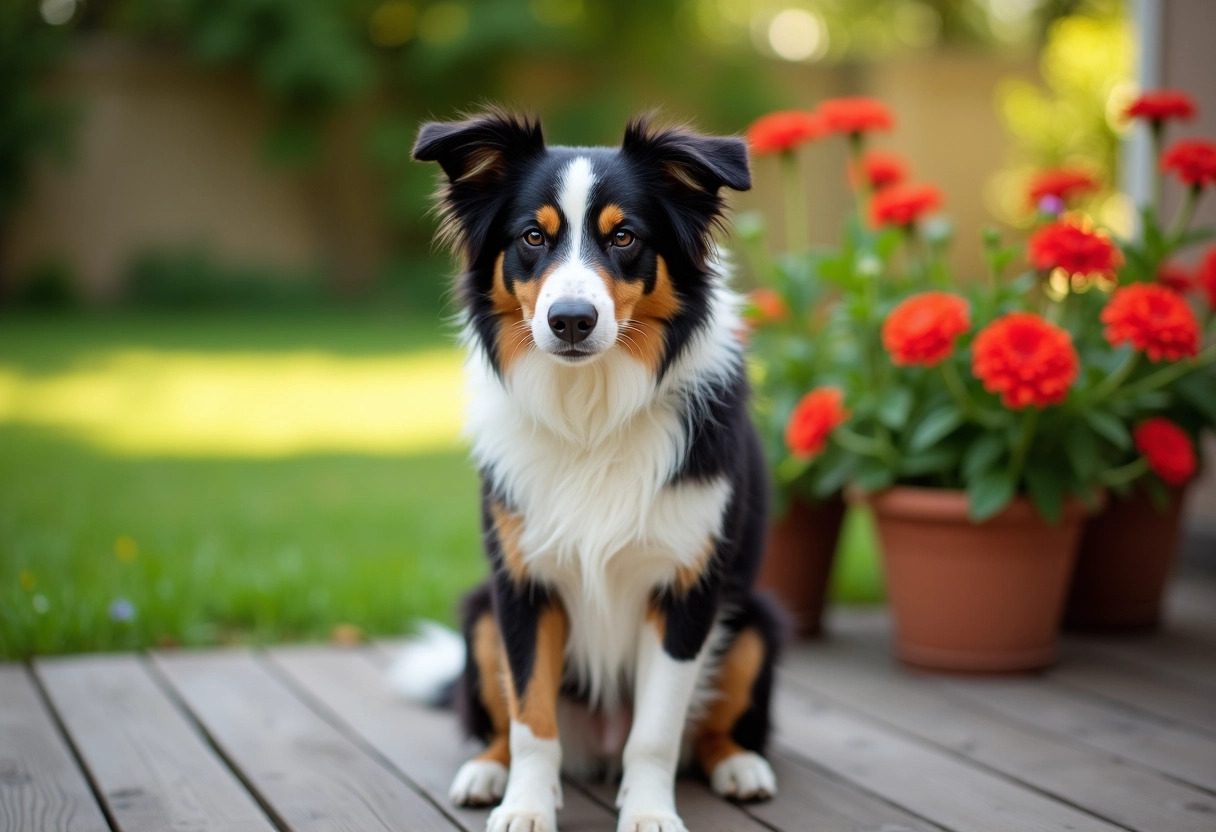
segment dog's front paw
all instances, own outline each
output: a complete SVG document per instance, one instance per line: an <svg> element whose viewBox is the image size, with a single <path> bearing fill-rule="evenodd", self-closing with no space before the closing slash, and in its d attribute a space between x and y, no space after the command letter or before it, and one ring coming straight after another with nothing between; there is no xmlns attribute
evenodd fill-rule
<svg viewBox="0 0 1216 832"><path fill-rule="evenodd" d="M508 769L500 763L493 760L473 759L466 762L459 770L450 787L449 796L452 803L458 806L484 806L498 802L503 796L508 777Z"/></svg>
<svg viewBox="0 0 1216 832"><path fill-rule="evenodd" d="M773 797L777 792L776 777L769 763L761 756L753 752L742 752L731 755L714 767L710 784L719 795L740 800L763 800Z"/></svg>
<svg viewBox="0 0 1216 832"><path fill-rule="evenodd" d="M557 832L556 818L553 806L534 806L508 805L504 803L490 813L487 823L486 832Z"/></svg>
<svg viewBox="0 0 1216 832"><path fill-rule="evenodd" d="M631 812L626 810L621 814L618 824L617 832L687 832L686 828L680 817L672 813L662 812Z"/></svg>

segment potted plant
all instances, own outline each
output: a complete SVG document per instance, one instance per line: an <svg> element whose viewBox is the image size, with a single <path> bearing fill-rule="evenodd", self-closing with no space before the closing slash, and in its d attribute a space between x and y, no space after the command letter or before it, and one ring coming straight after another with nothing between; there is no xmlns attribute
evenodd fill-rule
<svg viewBox="0 0 1216 832"><path fill-rule="evenodd" d="M1124 333L1115 318L1156 345L1175 336L1151 316L1141 320L1128 313L1142 302L1132 286L1112 291L1124 256L1107 235L1090 227L1086 217L1062 213L1065 205L1048 206L1025 250L1032 269L1011 280L1004 275L1022 248L1003 246L994 232L985 237L989 273L984 281L956 284L943 257L951 235L947 222L930 216L942 199L933 186L901 184L878 188L866 171L866 126L847 130L858 210L839 249L807 258L810 281L833 288L834 298L825 311L815 385L792 411L786 438L793 462L785 466L786 478L811 477L822 492L848 483L850 498L870 504L877 519L896 631L896 653L911 664L958 670L1002 671L1035 668L1050 663L1084 516L1101 504L1106 487L1118 487L1148 462L1121 458L1131 444L1126 425L1160 413L1170 387L1213 361L1215 353L1187 349L1166 372L1140 367L1137 355L1149 348ZM868 101L849 103L856 115L878 113L882 104Z"/></svg>
<svg viewBox="0 0 1216 832"><path fill-rule="evenodd" d="M1115 631L1156 628L1160 621L1164 592L1179 544L1185 492L1198 467L1196 448L1201 430L1216 423L1216 374L1210 368L1177 377L1162 386L1158 415L1143 414L1140 423L1128 424L1131 436L1122 442L1123 472L1111 493L1107 508L1086 522L1066 611L1066 624L1077 629ZM1188 139L1162 150L1167 122L1194 117L1194 104L1183 92L1147 92L1132 103L1126 115L1145 123L1161 162L1148 204L1142 208L1139 237L1122 243L1125 265L1119 272L1120 285L1141 285L1121 306L1111 305L1105 315L1107 326L1137 349L1138 364L1127 369L1128 376L1175 375L1174 362L1195 353L1202 329L1211 332L1216 306L1216 248L1209 249L1195 276L1173 259L1186 248L1212 236L1212 230L1189 229L1194 210L1205 189L1216 184L1216 144ZM1161 222L1159 201L1167 171L1188 189L1182 206L1168 226ZM1154 343L1136 328L1137 316L1148 314L1160 321L1173 321L1172 337L1167 343ZM1183 306L1189 302L1202 324L1197 332Z"/></svg>

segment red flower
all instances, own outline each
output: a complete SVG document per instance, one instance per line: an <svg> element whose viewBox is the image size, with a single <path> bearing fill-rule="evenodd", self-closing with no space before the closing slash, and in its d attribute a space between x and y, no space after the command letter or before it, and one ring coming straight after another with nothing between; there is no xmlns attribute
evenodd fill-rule
<svg viewBox="0 0 1216 832"><path fill-rule="evenodd" d="M876 226L892 225L907 226L913 225L927 213L938 208L942 202L941 191L933 185L894 185L875 193L871 201L870 210L872 223Z"/></svg>
<svg viewBox="0 0 1216 832"><path fill-rule="evenodd" d="M1167 288L1149 284L1133 284L1117 290L1100 314L1100 321L1106 325L1104 333L1106 340L1114 347L1130 341L1136 350L1143 351L1153 363L1164 359L1172 361L1197 354L1199 341L1199 326L1193 311L1184 298Z"/></svg>
<svg viewBox="0 0 1216 832"><path fill-rule="evenodd" d="M947 292L929 291L909 297L896 306L883 322L882 341L894 364L902 366L934 366L946 358L953 352L956 338L970 330L969 305L965 299Z"/></svg>
<svg viewBox="0 0 1216 832"><path fill-rule="evenodd" d="M1182 183L1199 188L1216 184L1216 143L1200 139L1187 139L1175 142L1163 155L1161 161L1161 169L1165 172L1173 172Z"/></svg>
<svg viewBox="0 0 1216 832"><path fill-rule="evenodd" d="M1200 264L1195 282L1206 297L1209 309L1216 310L1216 247L1212 247L1205 254Z"/></svg>
<svg viewBox="0 0 1216 832"><path fill-rule="evenodd" d="M1126 109L1125 114L1128 118L1142 118L1159 123L1172 118L1188 120L1195 116L1196 108L1193 99L1185 93L1173 90L1158 90L1144 93Z"/></svg>
<svg viewBox="0 0 1216 832"><path fill-rule="evenodd" d="M802 397L795 407L787 425L785 438L787 446L795 457L810 458L822 452L832 431L849 419L849 412L843 408L843 391L829 387L813 390Z"/></svg>
<svg viewBox="0 0 1216 832"><path fill-rule="evenodd" d="M1079 359L1068 332L1032 313L1014 312L997 319L979 332L973 343L972 371L988 392L1001 394L1003 406L1019 410L1031 405L1041 408L1063 402L1079 372Z"/></svg>
<svg viewBox="0 0 1216 832"><path fill-rule="evenodd" d="M894 153L878 150L873 150L866 153L862 161L860 178L854 173L853 180L856 185L858 178L871 190L878 191L906 180L907 174L907 166L900 156Z"/></svg>
<svg viewBox="0 0 1216 832"><path fill-rule="evenodd" d="M1186 295L1194 286L1194 282L1192 277L1185 268L1175 262L1166 262L1159 267L1154 279L1157 284L1179 294Z"/></svg>
<svg viewBox="0 0 1216 832"><path fill-rule="evenodd" d="M848 134L854 134L874 130L891 130L894 126L895 118L885 104L875 99L864 97L842 97L825 100L817 107L817 112L823 119L827 129L833 132Z"/></svg>
<svg viewBox="0 0 1216 832"><path fill-rule="evenodd" d="M748 128L747 139L753 153L762 154L791 150L808 141L818 138L827 131L821 118L812 113L800 111L781 111L768 114L759 118Z"/></svg>
<svg viewBox="0 0 1216 832"><path fill-rule="evenodd" d="M749 304L744 316L747 322L753 327L786 320L789 315L789 308L782 296L776 291L767 287L759 287L750 292L748 298Z"/></svg>
<svg viewBox="0 0 1216 832"><path fill-rule="evenodd" d="M1087 274L1097 272L1111 274L1122 262L1122 255L1109 238L1102 234L1086 230L1067 221L1057 221L1041 227L1028 240L1028 258L1034 267L1044 271L1060 267L1071 273Z"/></svg>
<svg viewBox="0 0 1216 832"><path fill-rule="evenodd" d="M1041 171L1032 179L1028 188L1028 201L1033 206L1037 206L1044 197L1053 196L1065 202L1078 195L1095 192L1100 189L1100 183L1096 177L1084 170L1076 168L1059 168Z"/></svg>
<svg viewBox="0 0 1216 832"><path fill-rule="evenodd" d="M1197 466L1194 446L1187 434L1176 424L1165 418L1156 417L1147 419L1135 428L1133 435L1136 447L1147 460L1151 469L1166 483L1173 486L1182 486L1194 475Z"/></svg>

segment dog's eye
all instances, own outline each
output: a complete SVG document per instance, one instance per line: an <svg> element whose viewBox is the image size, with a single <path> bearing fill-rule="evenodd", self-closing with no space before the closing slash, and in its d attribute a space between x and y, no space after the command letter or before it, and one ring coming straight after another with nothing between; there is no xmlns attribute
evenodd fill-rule
<svg viewBox="0 0 1216 832"><path fill-rule="evenodd" d="M630 246L634 241L634 236L631 232L624 230L619 230L611 237L611 244L616 247L624 248Z"/></svg>
<svg viewBox="0 0 1216 832"><path fill-rule="evenodd" d="M537 247L544 245L545 241L545 236L539 229L530 229L524 233L522 239L528 246Z"/></svg>

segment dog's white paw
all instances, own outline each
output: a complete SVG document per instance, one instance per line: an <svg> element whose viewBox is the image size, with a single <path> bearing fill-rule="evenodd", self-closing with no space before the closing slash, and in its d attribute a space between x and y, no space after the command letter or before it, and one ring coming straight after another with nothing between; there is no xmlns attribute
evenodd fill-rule
<svg viewBox="0 0 1216 832"><path fill-rule="evenodd" d="M556 832L557 827L554 806L509 806L504 803L490 813L486 828L487 832Z"/></svg>
<svg viewBox="0 0 1216 832"><path fill-rule="evenodd" d="M711 785L719 795L740 800L763 800L773 797L777 791L776 777L769 763L761 756L753 752L741 752L732 755L719 763L714 769L711 778Z"/></svg>
<svg viewBox="0 0 1216 832"><path fill-rule="evenodd" d="M621 816L618 823L617 832L687 832L686 827L680 817L672 813L660 812L631 812L625 811Z"/></svg>
<svg viewBox="0 0 1216 832"><path fill-rule="evenodd" d="M449 796L452 803L458 806L484 806L498 802L503 797L508 777L508 769L500 763L492 760L473 759L466 762L459 770L450 787Z"/></svg>

